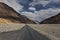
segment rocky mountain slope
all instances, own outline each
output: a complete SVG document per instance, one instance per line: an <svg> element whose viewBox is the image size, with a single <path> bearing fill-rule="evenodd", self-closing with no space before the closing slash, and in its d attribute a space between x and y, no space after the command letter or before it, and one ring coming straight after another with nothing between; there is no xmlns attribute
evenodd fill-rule
<svg viewBox="0 0 60 40"><path fill-rule="evenodd" d="M36 22L34 22L26 17L27 16L21 15L18 13L12 8L7 5L7 4L0 2L0 23L23 23L34 24Z"/></svg>
<svg viewBox="0 0 60 40"><path fill-rule="evenodd" d="M39 24L60 24L60 13L56 15L43 21Z"/></svg>

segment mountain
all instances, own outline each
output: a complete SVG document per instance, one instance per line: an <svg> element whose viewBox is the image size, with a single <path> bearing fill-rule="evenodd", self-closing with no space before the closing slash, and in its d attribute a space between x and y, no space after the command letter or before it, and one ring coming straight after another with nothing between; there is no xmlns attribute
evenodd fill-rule
<svg viewBox="0 0 60 40"><path fill-rule="evenodd" d="M34 22L26 17L27 16L22 15L18 13L12 8L7 5L7 4L0 2L0 23L22 23L31 24L35 24L35 22Z"/></svg>
<svg viewBox="0 0 60 40"><path fill-rule="evenodd" d="M56 15L45 20L40 23L41 24L60 24L60 13Z"/></svg>

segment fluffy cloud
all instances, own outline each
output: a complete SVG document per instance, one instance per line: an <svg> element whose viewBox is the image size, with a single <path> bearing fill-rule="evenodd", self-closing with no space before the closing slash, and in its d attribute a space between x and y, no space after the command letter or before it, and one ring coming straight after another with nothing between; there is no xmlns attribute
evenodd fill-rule
<svg viewBox="0 0 60 40"><path fill-rule="evenodd" d="M24 15L28 17L30 19L36 22L37 24L38 22L36 21L40 19L35 19L39 16L31 12L22 12L22 15Z"/></svg>
<svg viewBox="0 0 60 40"><path fill-rule="evenodd" d="M7 0L8 2L14 9L20 11L18 10L22 10L23 6L17 3L17 0Z"/></svg>
<svg viewBox="0 0 60 40"><path fill-rule="evenodd" d="M50 3L58 3L59 2L60 4L60 0L32 0L34 1L30 4L28 5L32 5L32 6L40 4L41 5L45 6Z"/></svg>
<svg viewBox="0 0 60 40"><path fill-rule="evenodd" d="M28 5L32 5L32 6L40 4L41 5L45 6L51 1L39 0L33 0L33 2Z"/></svg>
<svg viewBox="0 0 60 40"><path fill-rule="evenodd" d="M35 11L36 9L37 8L31 7L29 7L29 10Z"/></svg>
<svg viewBox="0 0 60 40"><path fill-rule="evenodd" d="M48 9L41 10L37 12L36 11L36 15L37 15L39 16L35 19L39 19L37 21L41 22L41 21L53 16L58 14L59 12L60 14L60 9L55 8L57 9L50 8Z"/></svg>
<svg viewBox="0 0 60 40"><path fill-rule="evenodd" d="M21 14L25 15L32 20L34 20L36 22L40 22L52 16L57 15L60 11L60 9L54 9L51 8L42 10L38 11L35 11L35 13L29 12L24 12Z"/></svg>
<svg viewBox="0 0 60 40"><path fill-rule="evenodd" d="M52 2L57 2L55 3L60 2L60 0L49 0Z"/></svg>
<svg viewBox="0 0 60 40"><path fill-rule="evenodd" d="M2 2L8 5L14 9L18 12L20 11L18 10L22 10L23 6L17 3L17 0L0 0L0 2Z"/></svg>

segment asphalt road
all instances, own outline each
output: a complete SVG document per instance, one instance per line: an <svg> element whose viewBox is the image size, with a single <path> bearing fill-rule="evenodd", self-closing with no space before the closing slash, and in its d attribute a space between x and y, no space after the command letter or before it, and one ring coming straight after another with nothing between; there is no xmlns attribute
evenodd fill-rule
<svg viewBox="0 0 60 40"><path fill-rule="evenodd" d="M51 40L49 38L42 34L41 34L35 30L28 26L26 26L24 27L19 30L12 31L0 33L0 40Z"/></svg>

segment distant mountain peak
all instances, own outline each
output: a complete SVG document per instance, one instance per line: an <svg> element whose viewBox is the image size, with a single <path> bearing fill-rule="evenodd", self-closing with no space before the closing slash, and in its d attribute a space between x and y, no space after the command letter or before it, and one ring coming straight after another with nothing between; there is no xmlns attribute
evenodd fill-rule
<svg viewBox="0 0 60 40"><path fill-rule="evenodd" d="M44 20L45 21L40 22L40 24L60 24L60 13L54 16Z"/></svg>

